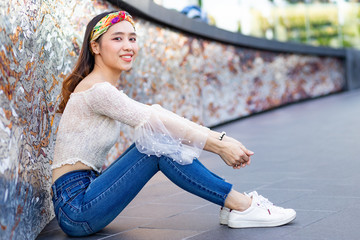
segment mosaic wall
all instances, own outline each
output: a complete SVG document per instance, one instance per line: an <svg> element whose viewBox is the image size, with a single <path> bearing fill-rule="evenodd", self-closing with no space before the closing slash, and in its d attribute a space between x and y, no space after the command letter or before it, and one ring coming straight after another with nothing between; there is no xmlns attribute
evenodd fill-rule
<svg viewBox="0 0 360 240"><path fill-rule="evenodd" d="M78 54L86 24L95 14L114 8L105 1L77 0L58 1L54 0L33 0L27 1L0 1L0 183L0 239L34 239L41 230L54 217L49 191L51 180L51 173L50 169L59 116L55 114L62 81L72 68ZM276 53L236 47L199 39L136 18L141 52L132 71L122 75L118 85L130 96L145 103L157 103L190 119L208 126L213 125L302 99L315 97L341 90L345 84L343 64L341 59ZM124 127L118 142L111 151L104 168L131 143L131 129Z"/></svg>

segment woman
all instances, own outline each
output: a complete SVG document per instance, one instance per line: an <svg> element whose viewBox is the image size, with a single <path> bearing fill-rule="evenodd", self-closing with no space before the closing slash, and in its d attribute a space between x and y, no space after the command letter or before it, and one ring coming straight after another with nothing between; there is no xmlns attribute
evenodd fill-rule
<svg viewBox="0 0 360 240"><path fill-rule="evenodd" d="M63 83L62 96L59 112L63 113L59 126L54 154L52 191L55 213L60 226L69 236L86 236L101 230L113 220L130 202L153 175L160 170L173 182L185 190L221 206L220 223L233 228L278 226L292 221L296 215L295 211L274 206L266 199L255 192L243 194L233 190L231 185L208 170L197 159L203 149L218 154L226 164L237 170L250 164L253 153L236 140L225 135L196 124L162 108L158 105L147 106L133 100L114 87L122 71L129 71L138 52L133 20L127 12L120 11L100 14L90 21L87 27L81 52L75 69ZM115 143L120 133L120 123L132 126L135 130L135 143L130 147L101 174L101 168L109 150Z"/></svg>

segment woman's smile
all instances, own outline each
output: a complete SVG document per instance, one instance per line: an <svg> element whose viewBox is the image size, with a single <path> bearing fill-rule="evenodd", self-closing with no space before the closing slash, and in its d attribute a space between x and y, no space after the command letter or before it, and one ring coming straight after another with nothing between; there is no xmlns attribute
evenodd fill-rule
<svg viewBox="0 0 360 240"><path fill-rule="evenodd" d="M120 55L120 57L123 61L130 62L131 62L133 58L133 54L122 54L124 55Z"/></svg>

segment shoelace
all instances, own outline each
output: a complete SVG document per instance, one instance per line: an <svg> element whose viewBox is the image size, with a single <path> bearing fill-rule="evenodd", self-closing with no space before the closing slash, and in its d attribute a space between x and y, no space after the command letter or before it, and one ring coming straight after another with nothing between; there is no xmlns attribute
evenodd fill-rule
<svg viewBox="0 0 360 240"><path fill-rule="evenodd" d="M283 212L284 208L276 206L270 201L266 198L261 195L260 195L255 191L252 192L246 195L253 197L253 200L257 201L258 206L263 207L263 208L268 210L269 214L271 214L271 211L269 210L274 210L276 211ZM255 195L255 199L254 197Z"/></svg>

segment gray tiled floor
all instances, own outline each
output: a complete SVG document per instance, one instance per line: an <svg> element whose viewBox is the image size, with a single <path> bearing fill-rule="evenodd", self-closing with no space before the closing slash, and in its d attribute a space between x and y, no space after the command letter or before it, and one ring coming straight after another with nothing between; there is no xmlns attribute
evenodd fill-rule
<svg viewBox="0 0 360 240"><path fill-rule="evenodd" d="M218 128L219 131L224 131L242 141L247 147L255 152L251 166L240 170L234 170L228 167L215 155L205 152L200 159L210 169L234 184L235 188L241 191L257 191L279 205L295 208L297 212L297 219L292 223L283 227L248 229L230 229L217 223L219 207L209 203L204 200L185 192L167 180L160 172L151 180L134 200L113 222L100 232L84 239L187 239L195 240L206 239L272 239L317 240L360 239L359 221L360 211L360 161L357 157L360 153L360 90L334 95L281 108L228 124ZM69 239L53 220L47 226L37 239Z"/></svg>

